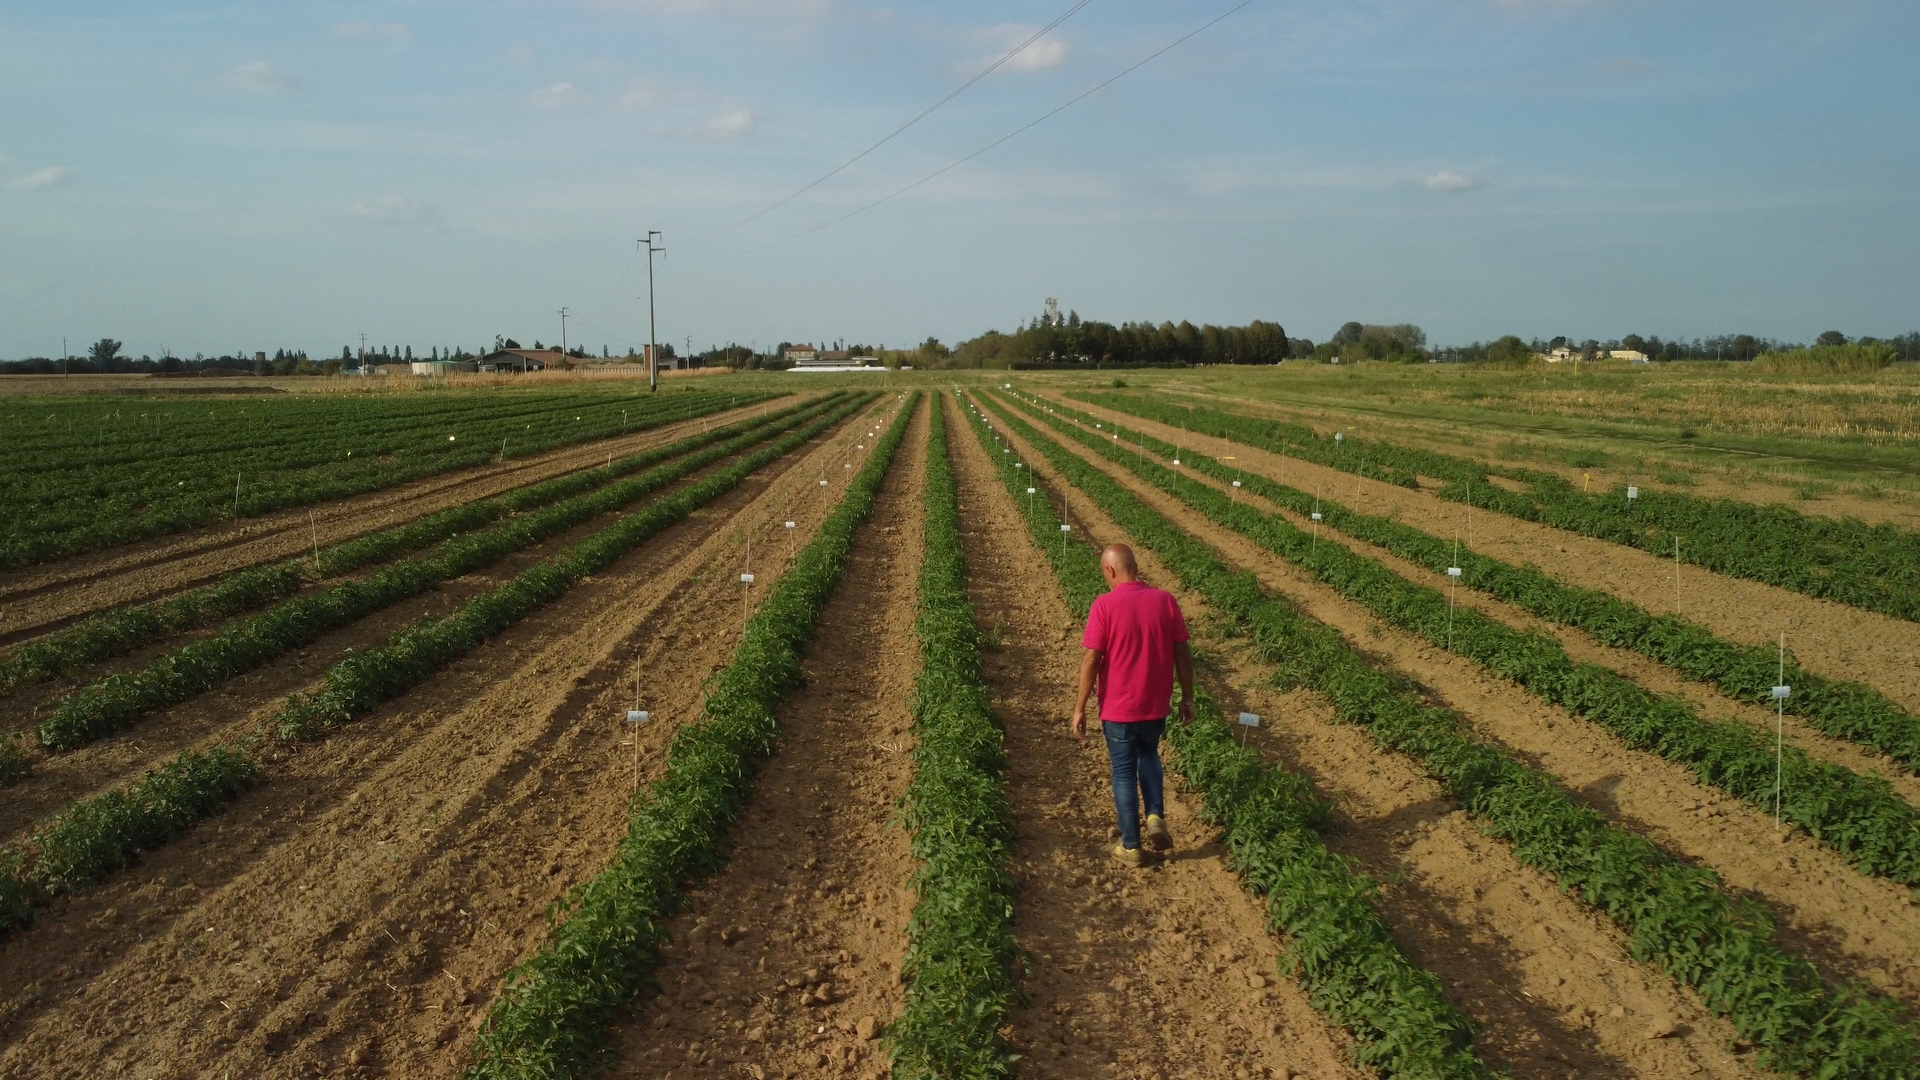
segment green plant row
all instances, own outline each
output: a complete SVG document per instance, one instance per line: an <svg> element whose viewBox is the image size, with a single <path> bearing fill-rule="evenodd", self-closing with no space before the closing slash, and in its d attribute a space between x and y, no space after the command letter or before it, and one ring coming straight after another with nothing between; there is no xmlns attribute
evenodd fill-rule
<svg viewBox="0 0 1920 1080"><path fill-rule="evenodd" d="M1413 964L1398 947L1372 904L1378 886L1324 846L1318 832L1328 822L1328 811L1303 778L1260 761L1256 752L1238 747L1211 701L1199 694L1194 725L1169 724L1168 734L1177 754L1171 768L1202 795L1205 819L1222 828L1230 862L1256 894L1265 895L1270 924L1289 938L1280 969L1306 986L1313 1006L1352 1033L1358 1042L1356 1058L1385 1075L1408 1080L1440 1080L1493 1075L1473 1054L1471 1022L1447 1000L1437 977ZM1161 555L1187 583L1223 600L1259 594L1248 575L1231 575L1201 546L1173 528L1112 485L1099 489L1062 466L1071 456L1015 421L1036 447L1134 537ZM1078 611L1092 602L1081 575L1057 575ZM975 432L990 453L997 448L984 422L975 418ZM1097 568L1097 554L1081 545L1076 557ZM1017 497L1024 497L1024 482L1003 477Z"/></svg>
<svg viewBox="0 0 1920 1080"><path fill-rule="evenodd" d="M263 770L255 755L256 734L239 746L187 751L125 793L113 791L76 803L26 841L0 850L0 932L25 926L35 907L53 897L93 883L210 814L254 784ZM686 491L668 497L675 509L661 513L658 503L625 518L572 548L561 560L591 561L640 542L650 523L653 532L734 486L714 483L721 473L694 486L705 491L705 500L689 502ZM866 394L777 443L788 452L874 398ZM316 710L302 727L284 712L274 733L285 739L323 735L327 718ZM462 626L473 627L478 600L444 623L464 619ZM781 456L770 447L753 455L763 465ZM482 605L486 614L500 615L504 604ZM728 471L741 470L744 460Z"/></svg>
<svg viewBox="0 0 1920 1080"><path fill-rule="evenodd" d="M559 907L549 939L540 950L513 969L481 1028L465 1077L523 1080L582 1076L603 1067L606 1031L623 1009L650 986L667 918L679 909L684 886L722 866L724 841L761 761L772 752L778 726L775 709L783 694L801 682L800 653L846 564L856 530L868 517L919 395L903 407L829 516L750 619L731 661L708 681L701 718L679 728L671 739L662 776L637 792L629 810L629 829L606 870L572 890Z"/></svg>
<svg viewBox="0 0 1920 1080"><path fill-rule="evenodd" d="M393 563L367 578L347 581L317 593L288 599L217 634L173 650L139 669L102 678L53 703L52 712L36 728L41 744L52 750L71 750L121 730L149 712L177 704L376 611L499 560L530 545L658 491L716 461L729 457L801 420L791 417L710 446L681 454L678 459L612 485L444 542L435 551Z"/></svg>
<svg viewBox="0 0 1920 1080"><path fill-rule="evenodd" d="M913 774L900 805L918 867L913 882L918 898L908 925L909 946L900 967L907 988L902 1013L885 1034L895 1080L1002 1077L1010 1075L1014 1056L999 1032L1010 1006L1022 998L1015 971L1022 954L1011 928L1017 886L1006 866L1014 847L1014 819L1006 797L1006 752L981 675L980 638L967 588L968 569L961 544L958 502L940 396L934 395L924 502L926 528L917 625L922 665L911 699L914 735Z"/></svg>
<svg viewBox="0 0 1920 1080"><path fill-rule="evenodd" d="M1084 618L1094 598L1107 590L1096 558L1089 558L1085 538L1062 545L1060 526L1065 523L1043 489L1028 495L1027 488L1040 488L1039 480L1025 464L1003 450L1009 449L997 441L971 400L960 397L969 422L974 425L998 474L1014 499L1015 507L1027 522L1030 535L1060 581L1069 605L1077 617Z"/></svg>
<svg viewBox="0 0 1920 1080"><path fill-rule="evenodd" d="M1920 620L1920 534L1889 524L1803 514L1785 506L1704 497L1685 492L1645 488L1630 503L1623 483L1601 492L1586 492L1555 473L1499 466L1375 440L1325 438L1307 426L1195 407L1178 406L1133 395L1075 394L1084 401L1405 486L1415 486L1418 474L1444 481L1440 497L1670 557L1681 540L1683 558L1716 572L1757 581L1908 620ZM1489 474L1520 483L1525 489L1516 493L1489 482Z"/></svg>
<svg viewBox="0 0 1920 1080"><path fill-rule="evenodd" d="M76 472L0 479L0 509L4 509L5 531L0 536L0 571L209 524L376 490L457 469L517 455L608 437L749 404L768 395L686 391L653 398L569 395L556 400L529 395L469 408L442 402L442 412L411 417L381 430L351 423L353 416L382 411L363 402L246 403L250 411L280 409L288 442L262 447L247 440L254 426L233 416L234 405L193 432L167 438L163 450L126 461L103 461ZM232 446L227 453L211 452L214 446Z"/></svg>
<svg viewBox="0 0 1920 1080"><path fill-rule="evenodd" d="M1611 646L1629 649L1669 666L1689 679L1710 683L1734 699L1771 706L1770 689L1779 682L1793 687L1784 711L1806 719L1819 731L1875 749L1920 772L1920 719L1868 685L1823 677L1799 666L1788 652L1783 673L1773 647L1738 644L1678 615L1657 615L1608 593L1564 584L1534 566L1517 567L1389 518L1358 514L1338 503L1227 465L1217 460L1057 404L1054 412L1119 436L1123 445L1141 447L1166 459L1178 452L1183 466L1226 483L1239 480L1247 490L1304 517L1321 511L1326 525L1440 574L1455 565L1462 570L1461 583L1556 623L1574 627Z"/></svg>
<svg viewBox="0 0 1920 1080"><path fill-rule="evenodd" d="M1778 947L1763 909L1729 899L1711 871L1690 866L1572 799L1549 775L1527 768L1502 748L1478 742L1457 712L1427 704L1417 686L1381 670L1331 628L1262 590L1250 573L1230 571L1215 552L1148 507L1108 476L1017 419L1009 420L1049 461L1237 627L1288 682L1326 694L1341 721L1365 727L1381 747L1413 757L1493 835L1512 844L1517 859L1542 871L1623 926L1631 953L1696 989L1709 1009L1726 1016L1774 1069L1822 1078L1911 1078L1920 1070L1920 1049L1891 1006L1858 987L1828 985L1809 962ZM1181 486L1210 494L1230 511L1251 511L1189 481ZM1314 897L1294 891L1291 899L1311 906ZM1176 741L1183 770L1190 751Z"/></svg>
<svg viewBox="0 0 1920 1080"><path fill-rule="evenodd" d="M188 750L124 790L114 790L74 803L64 814L26 839L0 850L0 932L16 930L30 923L34 909L54 898L83 889L132 862L139 852L160 845L255 784L259 767L244 750L216 746L209 750Z"/></svg>
<svg viewBox="0 0 1920 1080"><path fill-rule="evenodd" d="M1770 812L1775 808L1776 758L1773 741L1758 729L1736 720L1706 721L1683 697L1661 697L1600 665L1575 663L1553 637L1515 629L1472 608L1452 609L1444 592L1410 582L1373 559L1333 542L1325 543L1283 518L1234 501L1211 488L1068 422L1042 412L1034 414L1218 523L1239 532L1298 566L1389 622L1474 661L1545 700L1607 728L1633 748L1652 752L1689 767L1696 779ZM1788 746L1779 757L1782 815L1864 872L1907 884L1920 883L1920 812L1900 798L1883 777L1861 775Z"/></svg>
<svg viewBox="0 0 1920 1080"><path fill-rule="evenodd" d="M292 558L227 574L216 582L153 602L119 608L91 616L17 646L0 659L0 695L55 676L74 677L89 666L182 633L189 632L289 596L310 583L350 572L593 489L681 454L797 415L844 396L841 392L611 461L609 466L581 470L485 499L474 501L320 549L317 558Z"/></svg>
<svg viewBox="0 0 1920 1080"><path fill-rule="evenodd" d="M293 694L272 723L275 737L288 741L309 740L401 694L612 563L648 539L743 482L749 475L786 455L873 400L869 394L850 401L717 472L629 514L549 560L520 573L505 584L476 597L445 617L426 619L392 636L384 645L363 651L352 651L326 674L317 692Z"/></svg>

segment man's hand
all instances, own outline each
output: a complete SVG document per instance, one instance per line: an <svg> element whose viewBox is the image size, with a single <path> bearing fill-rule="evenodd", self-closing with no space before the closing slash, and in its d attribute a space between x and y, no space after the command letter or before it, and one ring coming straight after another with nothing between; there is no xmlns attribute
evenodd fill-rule
<svg viewBox="0 0 1920 1080"><path fill-rule="evenodd" d="M1184 725L1191 725L1194 721L1195 716L1193 703L1191 695L1183 695L1178 708L1179 718Z"/></svg>
<svg viewBox="0 0 1920 1080"><path fill-rule="evenodd" d="M1070 730L1077 741L1085 742L1085 713L1084 704L1075 708L1070 723Z"/></svg>

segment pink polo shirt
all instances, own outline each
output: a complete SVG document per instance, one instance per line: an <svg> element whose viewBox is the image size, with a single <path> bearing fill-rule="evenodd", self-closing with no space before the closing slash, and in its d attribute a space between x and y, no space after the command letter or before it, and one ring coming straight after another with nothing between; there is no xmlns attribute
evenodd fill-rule
<svg viewBox="0 0 1920 1080"><path fill-rule="evenodd" d="M1178 604L1168 592L1136 582L1126 582L1093 600L1082 645L1102 653L1096 665L1099 717L1108 722L1136 722L1163 719L1169 715L1174 678L1174 645L1188 640L1188 632Z"/></svg>

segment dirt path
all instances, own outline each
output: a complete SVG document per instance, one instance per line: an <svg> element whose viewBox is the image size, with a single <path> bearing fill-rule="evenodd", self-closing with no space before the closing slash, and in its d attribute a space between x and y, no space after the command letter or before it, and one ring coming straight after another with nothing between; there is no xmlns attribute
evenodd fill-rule
<svg viewBox="0 0 1920 1080"><path fill-rule="evenodd" d="M239 569L311 551L316 541L324 547L428 514L603 463L609 455L622 456L667 443L705 429L791 406L798 399L784 398L620 437L553 450L523 459L440 475L392 488L315 506L274 512L240 522L203 527L133 546L84 555L0 575L0 645L42 633L87 614L117 606L148 601L207 582Z"/></svg>
<svg viewBox="0 0 1920 1080"><path fill-rule="evenodd" d="M859 419L758 475L413 692L277 766L269 781L225 812L92 892L49 910L33 929L0 942L0 979L17 988L0 1011L0 1073L66 1076L452 1076L464 1062L470 1037L507 967L546 938L544 911L572 885L601 870L621 834L637 749L619 719L634 700L633 671L646 673L641 703L657 720L641 731L637 755L651 769L678 723L696 714L703 680L732 653L742 602L737 576L751 538L756 569L770 582L787 561L781 521L795 519L802 541L822 520L844 482L821 494L815 479L847 460L866 429Z"/></svg>
<svg viewBox="0 0 1920 1080"><path fill-rule="evenodd" d="M1565 582L1611 593L1657 614L1675 612L1737 642L1772 645L1784 631L1788 647L1804 667L1827 676L1870 684L1911 710L1920 708L1920 625L1751 581L1718 575L1683 563L1677 588L1673 559L1478 509L1471 511L1433 495L1362 478L1232 442L1207 437L1061 398L1061 403L1167 440L1180 442L1218 459L1232 455L1247 470L1307 491L1322 492L1357 512L1395 517L1414 527L1445 537L1458 530L1474 550L1517 564L1535 564Z"/></svg>
<svg viewBox="0 0 1920 1080"><path fill-rule="evenodd" d="M1859 979L1920 1007L1920 906L1911 890L1883 879L1864 876L1802 833L1779 834L1770 814L1694 782L1687 770L1654 754L1625 748L1609 731L1541 701L1476 664L1387 625L1239 535L1219 527L1112 466L1100 466L1156 508L1294 601L1437 693L1468 717L1482 736L1514 749L1528 762L1555 775L1567 789L1603 813L1681 857L1713 868L1731 888L1766 903L1780 926L1781 943L1812 958L1829 975Z"/></svg>
<svg viewBox="0 0 1920 1080"><path fill-rule="evenodd" d="M1198 802L1168 786L1168 818L1178 846L1172 859L1144 872L1120 866L1107 855L1114 826L1107 762L1097 734L1081 745L1066 732L1078 675L1079 628L970 428L956 411L950 413L972 599L979 622L1005 645L984 655L984 672L1005 730L1011 770L1008 792L1018 822L1015 871L1021 887L1015 924L1019 941L1035 958L1027 985L1033 1003L1011 1016L1012 1040L1022 1053L1021 1074L1028 1077L1190 1077L1261 1076L1365 1077L1350 1061L1349 1039L1313 1009L1296 983L1276 979L1279 943L1267 933L1263 905L1248 894L1197 817ZM1078 515L1096 542L1117 538L1105 522Z"/></svg>
<svg viewBox="0 0 1920 1080"><path fill-rule="evenodd" d="M922 554L926 405L922 403L877 497L873 518L857 533L848 565L824 610L803 664L807 682L778 707L781 731L777 753L763 767L734 833L730 861L718 875L689 892L689 907L674 920L659 974L662 992L616 1031L617 1075L750 1077L879 1076L888 1070L873 1034L898 1013L902 998L897 973L913 898L909 883L913 868L905 832L888 822L911 774L908 699L919 665L913 632Z"/></svg>
<svg viewBox="0 0 1920 1080"><path fill-rule="evenodd" d="M1552 881L1517 862L1508 846L1486 838L1408 758L1377 751L1363 731L1336 722L1329 704L1317 693L1273 691L1270 668L1248 661L1239 645L1193 615L1206 605L1174 585L1174 575L1149 556L1142 559L1151 581L1173 590L1190 616L1215 632L1198 638L1223 681L1212 684L1228 707L1260 713L1267 720L1257 737L1264 751L1309 776L1336 808L1338 824L1327 842L1386 885L1378 906L1398 942L1413 961L1440 976L1450 997L1480 1027L1476 1045L1489 1063L1529 1076L1754 1077L1757 1072L1724 1049L1736 1035L1657 969L1629 960L1624 936L1608 921L1560 892ZM1289 567L1191 516L1161 495L1127 484L1142 499L1297 603L1378 654L1389 630L1302 586ZM1042 460L1037 471L1057 491L1066 488L1074 516L1096 537L1125 538L1083 495L1063 485ZM1457 707L1451 686L1428 679L1432 667L1408 667L1398 649L1387 657L1395 668L1419 679ZM1681 1025L1675 1038L1648 1039L1649 1026L1669 1019Z"/></svg>

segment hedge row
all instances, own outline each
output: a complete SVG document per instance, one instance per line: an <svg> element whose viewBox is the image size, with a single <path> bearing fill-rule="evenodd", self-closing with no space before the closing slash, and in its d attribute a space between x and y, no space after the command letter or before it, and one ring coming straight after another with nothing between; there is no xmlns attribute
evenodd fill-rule
<svg viewBox="0 0 1920 1080"><path fill-rule="evenodd" d="M629 828L607 869L570 892L546 945L514 968L485 1020L465 1077L522 1080L581 1076L603 1067L606 1030L629 1004L649 987L668 919L681 905L683 887L723 865L722 843L750 788L752 774L773 748L778 726L775 708L783 694L801 682L800 654L846 563L856 529L870 514L882 481L911 416L917 395L907 402L850 484L840 503L751 617L732 660L709 680L701 719L682 726L671 739L662 776L637 792L629 812Z"/></svg>
<svg viewBox="0 0 1920 1080"><path fill-rule="evenodd" d="M922 667L912 695L914 773L901 802L901 817L920 865L913 880L918 899L908 926L909 947L900 967L906 984L904 1010L885 1035L895 1080L942 1080L953 1077L984 1078L1010 1076L1015 1057L999 1032L1010 1006L1023 997L1015 975L1021 952L1011 929L1016 885L1006 866L1014 846L1013 816L1005 792L1007 762L1002 732L994 719L981 673L980 638L967 589L967 566L960 539L958 505L941 399L934 395L924 503L926 525L917 622Z"/></svg>
<svg viewBox="0 0 1920 1080"><path fill-rule="evenodd" d="M1653 752L1688 767L1696 779L1772 813L1775 807L1776 752L1767 732L1736 720L1708 721L1684 698L1659 696L1601 665L1575 663L1552 636L1515 629L1474 609L1450 607L1446 592L1410 582L1376 561L1336 543L1324 543L1279 515L1268 515L1191 480L1181 483L1179 473L1052 415L1045 420L1208 516L1293 562L1390 623L1477 662L1551 703L1608 729L1633 748ZM1883 776L1864 776L1787 746L1779 757L1782 815L1862 871L1909 885L1920 883L1920 812L1894 792Z"/></svg>
<svg viewBox="0 0 1920 1080"><path fill-rule="evenodd" d="M156 601L93 615L16 647L0 659L0 695L55 676L73 677L89 666L290 596L309 583L348 573L582 493L697 448L734 437L818 406L822 398L614 460L606 467L585 469L497 496L468 503L320 549L317 559L295 558L232 573L211 584Z"/></svg>
<svg viewBox="0 0 1920 1080"><path fill-rule="evenodd" d="M1452 1080L1493 1075L1473 1054L1471 1023L1447 1000L1437 978L1413 964L1397 946L1371 903L1378 887L1322 844L1317 831L1327 824L1328 812L1303 778L1260 762L1256 752L1235 745L1226 723L1203 695L1192 727L1169 724L1169 737L1178 754L1172 769L1202 795L1205 819L1221 827L1231 863L1255 893L1266 895L1270 924L1290 937L1280 969L1304 985L1314 1006L1356 1036L1356 1058L1387 1076L1412 1080ZM1202 547L1160 520L1157 528L1141 517L1152 513L1110 485L1100 488L1063 468L1064 453L1015 420L1022 433L1136 539L1156 552L1187 582L1213 597L1227 584L1257 593L1249 577L1233 577ZM1086 545L1067 548L1097 572L1097 555ZM974 419L976 432L990 451L996 448L983 420ZM1084 595L1061 573L1062 584L1077 603ZM1016 498L1024 498L1024 483L1012 481Z"/></svg>
<svg viewBox="0 0 1920 1080"><path fill-rule="evenodd" d="M1871 526L1857 519L1802 514L1786 506L1701 497L1685 492L1643 488L1630 503L1623 485L1592 493L1551 472L1499 466L1375 440L1325 438L1307 426L1194 407L1176 406L1131 395L1077 394L1078 399L1410 487L1418 474L1444 481L1441 497L1670 557L1677 537L1683 540L1683 557L1716 572L1757 581L1908 620L1920 620L1920 534L1886 523ZM1520 483L1524 491L1509 491L1488 481L1489 474Z"/></svg>
<svg viewBox="0 0 1920 1080"><path fill-rule="evenodd" d="M804 414L759 426L719 444L681 454L677 460L599 490L445 541L432 553L395 562L364 579L346 581L318 593L288 599L217 634L173 650L139 669L102 678L55 702L36 730L42 745L52 750L71 750L128 727L144 714L177 704L386 607L492 563L526 547L644 497L803 420Z"/></svg>
<svg viewBox="0 0 1920 1080"><path fill-rule="evenodd" d="M1696 989L1707 1007L1728 1017L1774 1069L1820 1077L1909 1078L1920 1069L1920 1048L1891 1005L1859 987L1827 985L1810 963L1777 947L1763 911L1727 897L1710 871L1686 865L1643 838L1621 829L1570 797L1550 776L1527 768L1500 748L1475 741L1460 715L1425 703L1418 688L1377 668L1332 629L1265 593L1250 574L1230 572L1215 553L1125 491L1117 482L1017 419L1010 421L1066 475L1239 627L1270 662L1282 665L1289 680L1327 694L1341 720L1365 726L1381 747L1413 756L1496 836L1509 842L1520 860L1554 876L1561 885L1608 914L1628 932L1630 952ZM1181 486L1224 522L1249 509L1190 481ZM1105 448L1104 440L1088 435L1087 443ZM1139 460L1143 474L1159 467Z"/></svg>

